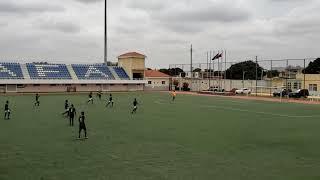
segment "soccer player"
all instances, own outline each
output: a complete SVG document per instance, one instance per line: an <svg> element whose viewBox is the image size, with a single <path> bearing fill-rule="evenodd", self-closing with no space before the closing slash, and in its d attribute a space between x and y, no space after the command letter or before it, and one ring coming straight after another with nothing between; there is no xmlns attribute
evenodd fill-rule
<svg viewBox="0 0 320 180"><path fill-rule="evenodd" d="M68 117L69 115L69 104L68 100L65 100L65 106L64 104L65 112L64 111L63 115L67 114Z"/></svg>
<svg viewBox="0 0 320 180"><path fill-rule="evenodd" d="M9 101L6 101L5 107L4 112L5 110L5 114L4 119L10 120L8 119L10 119L10 115L11 113L9 107Z"/></svg>
<svg viewBox="0 0 320 180"><path fill-rule="evenodd" d="M91 102L93 105L93 99L92 92L90 92L89 97L89 99L87 103Z"/></svg>
<svg viewBox="0 0 320 180"><path fill-rule="evenodd" d="M111 103L111 107L113 107L114 103L113 99L112 94L110 94L108 103L107 103L106 107L108 107Z"/></svg>
<svg viewBox="0 0 320 180"><path fill-rule="evenodd" d="M73 103L69 109L69 116L70 126L74 126L74 118L76 114L76 108L75 110Z"/></svg>
<svg viewBox="0 0 320 180"><path fill-rule="evenodd" d="M85 116L83 111L82 111L80 116L79 119L79 140L81 136L80 135L82 130L84 130L85 134L85 138L87 139L88 137L87 136L87 132L85 122Z"/></svg>
<svg viewBox="0 0 320 180"><path fill-rule="evenodd" d="M174 89L171 94L172 98L172 101L175 101L176 97L176 93Z"/></svg>
<svg viewBox="0 0 320 180"><path fill-rule="evenodd" d="M136 113L137 109L137 107L138 103L136 97L133 102L133 106L134 106L132 111L131 114Z"/></svg>
<svg viewBox="0 0 320 180"><path fill-rule="evenodd" d="M99 99L100 100L101 100L102 94L102 92L100 91L98 91L97 95Z"/></svg>
<svg viewBox="0 0 320 180"><path fill-rule="evenodd" d="M36 95L36 99L35 106L39 106L40 104L39 98L40 98L39 94L37 93Z"/></svg>

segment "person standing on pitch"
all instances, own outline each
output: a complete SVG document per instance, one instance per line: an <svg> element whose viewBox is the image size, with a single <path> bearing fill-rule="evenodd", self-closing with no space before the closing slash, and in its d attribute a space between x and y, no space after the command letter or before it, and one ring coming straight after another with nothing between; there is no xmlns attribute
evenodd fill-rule
<svg viewBox="0 0 320 180"><path fill-rule="evenodd" d="M73 103L69 109L69 116L70 126L74 126L74 118L76 114L76 108L75 110Z"/></svg>
<svg viewBox="0 0 320 180"><path fill-rule="evenodd" d="M98 91L97 95L99 99L100 100L101 100L102 94L102 92L100 91Z"/></svg>
<svg viewBox="0 0 320 180"><path fill-rule="evenodd" d="M87 139L88 137L87 136L87 132L85 122L85 116L83 111L82 111L80 116L79 119L79 134L78 138L80 139L81 136L80 135L82 130L84 130L85 134L85 138Z"/></svg>
<svg viewBox="0 0 320 180"><path fill-rule="evenodd" d="M92 92L90 92L89 97L89 99L87 103L91 102L93 105L93 97Z"/></svg>
<svg viewBox="0 0 320 180"><path fill-rule="evenodd" d="M5 114L4 119L5 119L9 120L10 118L11 110L10 112L9 105L9 101L6 101L5 108L4 107Z"/></svg>
<svg viewBox="0 0 320 180"><path fill-rule="evenodd" d="M108 103L107 103L106 107L108 107L111 103L111 107L115 106L114 105L114 103L113 99L112 94L110 94Z"/></svg>
<svg viewBox="0 0 320 180"><path fill-rule="evenodd" d="M176 93L174 89L171 94L172 98L172 101L175 101L176 97Z"/></svg>
<svg viewBox="0 0 320 180"><path fill-rule="evenodd" d="M68 100L65 100L65 106L64 104L65 113L64 111L63 115L67 114L68 117L69 115L69 104Z"/></svg>
<svg viewBox="0 0 320 180"><path fill-rule="evenodd" d="M37 93L35 97L36 99L35 106L39 106L40 104L39 98L40 98L39 94Z"/></svg>
<svg viewBox="0 0 320 180"><path fill-rule="evenodd" d="M134 106L132 111L131 114L136 113L137 109L137 107L138 103L136 97L133 102L133 106Z"/></svg>

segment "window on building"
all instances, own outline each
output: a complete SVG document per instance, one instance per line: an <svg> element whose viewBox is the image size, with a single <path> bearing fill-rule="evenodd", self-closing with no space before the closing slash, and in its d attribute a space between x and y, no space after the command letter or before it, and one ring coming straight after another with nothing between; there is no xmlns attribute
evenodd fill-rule
<svg viewBox="0 0 320 180"><path fill-rule="evenodd" d="M309 91L317 91L317 84L309 84Z"/></svg>
<svg viewBox="0 0 320 180"><path fill-rule="evenodd" d="M162 81L162 84L165 85L167 83L164 81Z"/></svg>
<svg viewBox="0 0 320 180"><path fill-rule="evenodd" d="M287 83L287 88L290 89L292 89L292 83L290 82Z"/></svg>
<svg viewBox="0 0 320 180"><path fill-rule="evenodd" d="M298 82L298 89L301 89L302 85L301 86L301 82Z"/></svg>
<svg viewBox="0 0 320 180"><path fill-rule="evenodd" d="M148 81L148 84L152 84L152 81Z"/></svg>
<svg viewBox="0 0 320 180"><path fill-rule="evenodd" d="M293 89L298 89L298 84L299 83L295 82L294 83Z"/></svg>

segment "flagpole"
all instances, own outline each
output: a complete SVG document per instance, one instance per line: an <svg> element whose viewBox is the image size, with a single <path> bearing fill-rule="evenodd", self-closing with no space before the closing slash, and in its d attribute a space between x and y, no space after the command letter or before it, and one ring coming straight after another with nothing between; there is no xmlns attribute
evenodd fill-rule
<svg viewBox="0 0 320 180"><path fill-rule="evenodd" d="M212 61L212 65L213 73L213 79L215 76L215 63L214 65L215 61L213 60L212 60L213 56L211 59ZM213 50L213 54L214 56L214 52Z"/></svg>
<svg viewBox="0 0 320 180"><path fill-rule="evenodd" d="M226 90L226 84L227 76L226 71L227 73L227 52L225 49L224 53L225 51L225 71L224 76L225 80L224 81L224 86Z"/></svg>
<svg viewBox="0 0 320 180"><path fill-rule="evenodd" d="M210 65L209 70L209 90L211 87L211 73L212 75L211 70L211 66L212 60L211 62L212 56L212 52L210 49L210 57L209 61L210 59L209 67Z"/></svg>
<svg viewBox="0 0 320 180"><path fill-rule="evenodd" d="M221 76L220 71L220 57L218 57L218 82L219 90L221 88L220 81L220 74ZM219 55L220 51L220 49L218 52Z"/></svg>

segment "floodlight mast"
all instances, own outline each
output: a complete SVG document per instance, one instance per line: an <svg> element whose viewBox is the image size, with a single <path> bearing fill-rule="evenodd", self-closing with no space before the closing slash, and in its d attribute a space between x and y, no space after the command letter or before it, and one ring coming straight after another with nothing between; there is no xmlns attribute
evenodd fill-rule
<svg viewBox="0 0 320 180"><path fill-rule="evenodd" d="M108 53L107 48L108 48L107 39L107 0L105 0L105 7L104 11L105 15L104 18L104 63L107 64Z"/></svg>

